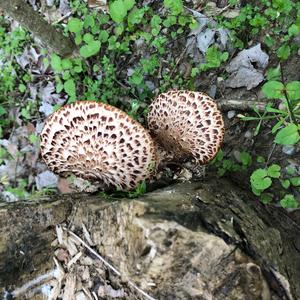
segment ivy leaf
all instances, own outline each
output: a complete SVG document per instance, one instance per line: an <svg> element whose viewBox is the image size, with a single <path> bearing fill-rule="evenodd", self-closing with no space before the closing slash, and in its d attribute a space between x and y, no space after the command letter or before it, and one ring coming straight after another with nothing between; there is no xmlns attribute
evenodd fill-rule
<svg viewBox="0 0 300 300"><path fill-rule="evenodd" d="M290 56L290 52L291 52L290 46L289 46L285 44L283 45L279 48L278 48L277 52L277 56L281 59L285 60Z"/></svg>
<svg viewBox="0 0 300 300"><path fill-rule="evenodd" d="M114 21L118 23L122 22L126 16L127 14L127 8L123 0L117 0L110 4L109 8L109 12L112 19Z"/></svg>
<svg viewBox="0 0 300 300"><path fill-rule="evenodd" d="M85 45L80 48L80 55L85 58L91 57L92 56L98 53L100 49L101 45L100 41L92 41L86 45Z"/></svg>
<svg viewBox="0 0 300 300"><path fill-rule="evenodd" d="M286 194L288 195L285 195L283 199L280 200L280 203L283 208L296 208L298 207L298 203L295 198L294 195L290 194Z"/></svg>
<svg viewBox="0 0 300 300"><path fill-rule="evenodd" d="M260 200L265 204L266 204L270 203L273 199L273 195L270 193L264 193L260 195Z"/></svg>
<svg viewBox="0 0 300 300"><path fill-rule="evenodd" d="M62 70L62 62L60 57L56 54L52 54L51 57L51 65L54 71L57 72L61 72Z"/></svg>
<svg viewBox="0 0 300 300"><path fill-rule="evenodd" d="M70 32L77 33L79 33L83 28L83 23L80 19L76 18L71 18L69 21L67 26Z"/></svg>
<svg viewBox="0 0 300 300"><path fill-rule="evenodd" d="M240 153L240 160L244 166L248 166L251 165L252 161L252 159L251 155L247 152L244 151Z"/></svg>
<svg viewBox="0 0 300 300"><path fill-rule="evenodd" d="M276 164L273 164L268 168L267 173L268 171L268 176L272 177L273 178L279 178L280 176L280 172L281 168L280 166Z"/></svg>
<svg viewBox="0 0 300 300"><path fill-rule="evenodd" d="M298 142L300 139L298 126L294 124L290 124L280 130L276 135L275 139L275 143L283 145L292 145Z"/></svg>
<svg viewBox="0 0 300 300"><path fill-rule="evenodd" d="M71 79L67 80L64 84L64 89L67 94L72 97L74 97L76 94L76 88L75 83L73 79Z"/></svg>
<svg viewBox="0 0 300 300"><path fill-rule="evenodd" d="M300 26L295 24L293 24L289 27L288 32L288 34L291 36L296 36L299 32L300 34Z"/></svg>
<svg viewBox="0 0 300 300"><path fill-rule="evenodd" d="M284 86L281 82L277 81L269 81L263 85L262 90L268 99L281 99L283 98L283 94Z"/></svg>
<svg viewBox="0 0 300 300"><path fill-rule="evenodd" d="M292 81L288 83L287 82L286 89L287 93L289 97L289 100L299 100L300 98L300 81Z"/></svg>
<svg viewBox="0 0 300 300"><path fill-rule="evenodd" d="M182 0L164 0L164 5L165 7L170 9L173 14L176 15L180 14L183 10L183 4Z"/></svg>
<svg viewBox="0 0 300 300"><path fill-rule="evenodd" d="M122 0L124 1L124 5L127 11L131 10L133 8L135 4L135 0Z"/></svg>
<svg viewBox="0 0 300 300"><path fill-rule="evenodd" d="M268 176L267 178L268 174L267 170L263 169L256 169L252 174L250 178L251 185L254 189L259 190L264 190L271 186L272 182L272 181Z"/></svg>
<svg viewBox="0 0 300 300"><path fill-rule="evenodd" d="M300 177L292 177L294 178L290 178L290 181L293 186L300 186Z"/></svg>
<svg viewBox="0 0 300 300"><path fill-rule="evenodd" d="M288 179L284 179L286 180L280 180L281 184L283 188L288 189L290 186L290 180Z"/></svg>

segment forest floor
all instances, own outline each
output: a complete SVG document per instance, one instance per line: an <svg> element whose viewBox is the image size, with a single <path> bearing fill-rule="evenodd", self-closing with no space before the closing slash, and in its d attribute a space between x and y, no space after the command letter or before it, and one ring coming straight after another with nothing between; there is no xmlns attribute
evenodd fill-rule
<svg viewBox="0 0 300 300"><path fill-rule="evenodd" d="M236 0L203 2L197 1L132 1L118 0L109 5L104 1L87 1L74 0L46 1L30 0L33 9L38 10L52 26L56 26L74 40L79 50L79 55L64 59L49 50L14 21L3 14L0 19L0 61L1 67L0 90L0 191L2 200L9 202L33 198L52 192L68 193L83 186L73 178L63 179L49 171L41 159L39 148L39 135L48 116L64 104L79 100L95 100L108 103L122 109L145 126L145 118L148 106L159 93L174 89L203 91L215 99L222 111L226 126L226 133L222 149L214 160L206 169L209 173L230 178L243 187L251 190L264 203L294 209L299 205L300 170L299 161L299 122L300 76L299 38L300 28L300 5L295 1L251 1L246 5L241 1ZM163 174L167 180L157 186L169 184L177 180L197 179L197 175L183 167L179 168L168 167ZM132 198L146 191L145 186L128 195ZM156 186L149 184L148 191Z"/></svg>

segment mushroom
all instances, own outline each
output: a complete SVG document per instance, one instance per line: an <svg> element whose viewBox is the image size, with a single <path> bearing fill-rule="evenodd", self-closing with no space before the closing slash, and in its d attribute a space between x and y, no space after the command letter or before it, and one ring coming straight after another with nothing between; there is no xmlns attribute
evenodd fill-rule
<svg viewBox="0 0 300 300"><path fill-rule="evenodd" d="M156 141L167 151L172 154L175 159L194 158L197 163L202 165L206 164L215 157L223 140L224 134L224 124L221 113L218 109L216 103L207 95L201 92L194 92L182 90L174 91L176 90L161 94L154 100L150 106L148 117L148 125L151 133Z"/></svg>
<svg viewBox="0 0 300 300"><path fill-rule="evenodd" d="M41 155L50 170L63 176L72 173L81 178L102 183L107 186L113 186L125 190L133 189L142 181L150 177L154 173L156 158L156 150L152 139L147 131L136 121L131 118L124 112L110 105L91 101L79 101L74 103L66 105L51 115L47 120L41 134Z"/></svg>

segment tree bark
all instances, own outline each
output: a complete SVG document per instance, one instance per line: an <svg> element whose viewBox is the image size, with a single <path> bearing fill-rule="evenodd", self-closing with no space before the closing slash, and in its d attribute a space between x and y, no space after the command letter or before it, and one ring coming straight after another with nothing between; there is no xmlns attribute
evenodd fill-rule
<svg viewBox="0 0 300 300"><path fill-rule="evenodd" d="M0 0L0 7L5 13L18 22L32 33L36 37L46 46L51 48L58 54L63 57L71 56L75 49L75 45L69 38L65 37L62 33L58 31L52 26L46 22L38 12L33 10L31 6L24 0Z"/></svg>
<svg viewBox="0 0 300 300"><path fill-rule="evenodd" d="M117 268L121 268L138 283L144 276L160 283L148 292L159 299L189 299L195 291L195 286L201 278L203 287L202 299L206 299L203 293L210 291L213 299L233 299L233 290L245 292L240 299L270 299L270 297L256 294L248 295L250 282L259 278L260 269L264 279L257 282L258 290L267 290L258 284L266 281L273 299L300 299L300 228L287 214L282 208L267 207L252 199L250 194L241 190L224 179L211 178L202 182L180 184L146 194L136 200L120 199L106 201L97 196L79 195L58 196L36 202L23 202L0 205L0 287L12 289L39 274L45 273L54 266L51 259L54 250L51 244L55 237L55 225L64 223L78 233L83 224L88 228L97 249L104 255L109 255L111 261ZM148 262L146 249L151 245L156 249L155 256ZM239 249L247 259L236 259L234 254ZM157 269L157 262L154 257L159 257L159 262L166 264ZM187 291L187 286L192 283L192 292ZM223 253L216 259L217 252ZM128 297L128 299L144 299L140 298ZM134 269L136 265L140 266L139 270ZM252 271L251 280L247 277ZM243 272L245 265L248 272ZM237 264L236 260L243 261Z"/></svg>

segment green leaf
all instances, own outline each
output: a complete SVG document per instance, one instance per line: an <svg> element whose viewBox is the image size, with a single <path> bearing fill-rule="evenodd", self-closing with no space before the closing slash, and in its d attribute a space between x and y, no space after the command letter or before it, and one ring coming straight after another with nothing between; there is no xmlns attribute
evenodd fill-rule
<svg viewBox="0 0 300 300"><path fill-rule="evenodd" d="M79 33L83 28L83 23L80 19L76 18L71 18L69 21L67 26L70 32L77 33Z"/></svg>
<svg viewBox="0 0 300 300"><path fill-rule="evenodd" d="M73 79L71 79L67 80L64 84L64 89L66 93L70 96L71 96L71 97L76 95L76 88L75 83Z"/></svg>
<svg viewBox="0 0 300 300"><path fill-rule="evenodd" d="M251 186L257 190L264 190L271 186L272 182L272 181L268 176L267 178L268 174L267 170L263 169L256 169L252 174L250 178Z"/></svg>
<svg viewBox="0 0 300 300"><path fill-rule="evenodd" d="M0 106L0 116L2 116L7 113L6 109L1 105Z"/></svg>
<svg viewBox="0 0 300 300"><path fill-rule="evenodd" d="M289 166L288 166L286 170L287 170L287 174L289 175L293 175L297 172L296 171L295 167Z"/></svg>
<svg viewBox="0 0 300 300"><path fill-rule="evenodd" d="M124 5L127 11L131 10L134 6L135 4L135 0L124 0Z"/></svg>
<svg viewBox="0 0 300 300"><path fill-rule="evenodd" d="M93 28L95 26L95 22L94 17L90 15L86 15L84 19L84 28L89 28L87 27Z"/></svg>
<svg viewBox="0 0 300 300"><path fill-rule="evenodd" d="M30 134L28 138L29 142L33 144L36 144L37 143L39 139L37 135L33 134Z"/></svg>
<svg viewBox="0 0 300 300"><path fill-rule="evenodd" d="M257 156L256 162L257 161L259 163L265 163L265 158L262 156Z"/></svg>
<svg viewBox="0 0 300 300"><path fill-rule="evenodd" d="M18 88L21 93L24 93L26 90L26 86L23 84L19 84L19 87Z"/></svg>
<svg viewBox="0 0 300 300"><path fill-rule="evenodd" d="M300 98L300 81L292 81L288 83L287 83L286 87L287 95L288 93L289 100L299 100Z"/></svg>
<svg viewBox="0 0 300 300"><path fill-rule="evenodd" d="M105 42L108 40L109 36L108 32L104 30L101 30L99 34L99 40L104 43Z"/></svg>
<svg viewBox="0 0 300 300"><path fill-rule="evenodd" d="M276 135L275 139L275 143L285 145L292 145L296 143L300 140L299 131L297 125L293 124L289 124L278 132Z"/></svg>
<svg viewBox="0 0 300 300"><path fill-rule="evenodd" d="M290 181L293 186L300 186L300 177L292 177L294 178L290 178Z"/></svg>
<svg viewBox="0 0 300 300"><path fill-rule="evenodd" d="M100 49L101 45L100 41L93 41L88 44L81 47L80 50L80 55L85 58L91 57L92 56L98 53Z"/></svg>
<svg viewBox="0 0 300 300"><path fill-rule="evenodd" d="M279 64L276 68L270 68L267 72L267 80L272 81L277 81L281 79L281 75L280 66Z"/></svg>
<svg viewBox="0 0 300 300"><path fill-rule="evenodd" d="M126 16L127 14L127 8L123 0L116 0L109 5L109 12L112 19L114 21L118 23L122 22Z"/></svg>
<svg viewBox="0 0 300 300"><path fill-rule="evenodd" d="M283 188L288 189L290 187L290 183L289 179L284 179L286 180L280 180L281 184Z"/></svg>
<svg viewBox="0 0 300 300"><path fill-rule="evenodd" d="M64 86L62 86L64 85L60 82L56 84L56 92L59 93L62 91Z"/></svg>
<svg viewBox="0 0 300 300"><path fill-rule="evenodd" d="M61 58L57 55L56 54L52 54L51 57L51 65L54 71L57 72L61 72L62 70Z"/></svg>
<svg viewBox="0 0 300 300"><path fill-rule="evenodd" d="M71 69L72 67L72 63L70 59L63 59L62 62L62 67L64 70Z"/></svg>
<svg viewBox="0 0 300 300"><path fill-rule="evenodd" d="M281 99L283 98L283 94L284 86L281 82L277 81L269 81L265 83L262 88L263 93L265 94L267 98L272 99Z"/></svg>
<svg viewBox="0 0 300 300"><path fill-rule="evenodd" d="M143 77L140 73L134 72L132 76L130 78L130 83L131 83L138 86L139 85L142 83L144 78Z"/></svg>
<svg viewBox="0 0 300 300"><path fill-rule="evenodd" d="M288 34L291 36L295 36L299 34L300 32L300 26L295 24L293 24L289 27L288 32Z"/></svg>
<svg viewBox="0 0 300 300"><path fill-rule="evenodd" d="M82 43L82 36L79 34L78 33L75 37L75 44L78 45Z"/></svg>
<svg viewBox="0 0 300 300"><path fill-rule="evenodd" d="M285 60L290 56L290 52L291 52L290 46L289 46L285 44L283 45L279 48L278 48L277 52L277 56L281 59Z"/></svg>
<svg viewBox="0 0 300 300"><path fill-rule="evenodd" d="M290 194L286 194L288 195L285 195L283 199L280 200L280 203L283 208L296 208L298 207L298 203L295 198L294 195Z"/></svg>
<svg viewBox="0 0 300 300"><path fill-rule="evenodd" d="M179 15L183 10L183 4L182 0L164 0L164 6L169 9L170 9L173 14L175 15Z"/></svg>
<svg viewBox="0 0 300 300"><path fill-rule="evenodd" d="M252 159L251 155L247 152L244 151L240 153L240 159L242 163L244 166L248 166L251 165L252 161Z"/></svg>
<svg viewBox="0 0 300 300"><path fill-rule="evenodd" d="M261 199L262 203L266 204L270 203L273 199L273 195L270 193L262 193L260 196L260 201Z"/></svg>
<svg viewBox="0 0 300 300"><path fill-rule="evenodd" d="M24 118L28 120L31 119L30 111L28 109L24 108L22 108L21 113L21 114Z"/></svg>
<svg viewBox="0 0 300 300"><path fill-rule="evenodd" d="M144 12L145 12L144 9L138 9L135 7L128 15L128 24L131 26L135 25L133 24L138 24L143 20Z"/></svg>
<svg viewBox="0 0 300 300"><path fill-rule="evenodd" d="M283 125L284 121L285 120L281 120L279 121L274 125L272 129L272 133L275 134L278 129Z"/></svg>
<svg viewBox="0 0 300 300"><path fill-rule="evenodd" d="M273 178L279 178L280 176L280 172L281 168L280 166L276 164L273 164L268 168L267 173L268 171L268 176L272 177Z"/></svg>
<svg viewBox="0 0 300 300"><path fill-rule="evenodd" d="M85 33L87 34L84 34L83 38L84 42L89 43L93 41L94 39L93 35L89 33Z"/></svg>

